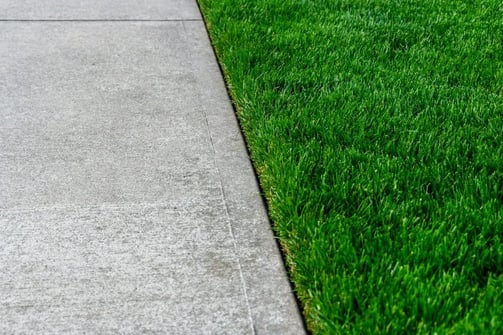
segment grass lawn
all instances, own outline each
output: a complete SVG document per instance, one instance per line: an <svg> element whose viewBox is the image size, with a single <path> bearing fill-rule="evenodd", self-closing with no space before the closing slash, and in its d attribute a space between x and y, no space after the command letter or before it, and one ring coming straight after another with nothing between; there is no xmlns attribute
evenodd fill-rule
<svg viewBox="0 0 503 335"><path fill-rule="evenodd" d="M275 229L286 255L288 266L310 330L315 334L404 334L503 334L503 2L497 0L199 0L218 56L224 70L269 208Z"/></svg>

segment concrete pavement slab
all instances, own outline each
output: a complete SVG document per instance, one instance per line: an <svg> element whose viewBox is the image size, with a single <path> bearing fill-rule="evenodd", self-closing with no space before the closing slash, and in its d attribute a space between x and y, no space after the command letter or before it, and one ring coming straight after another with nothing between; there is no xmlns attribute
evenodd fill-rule
<svg viewBox="0 0 503 335"><path fill-rule="evenodd" d="M202 21L167 22L93 21L36 22L0 21L0 149L0 333L144 333L195 334L303 334L303 325L276 246L249 159Z"/></svg>
<svg viewBox="0 0 503 335"><path fill-rule="evenodd" d="M0 242L0 268L1 278L0 333L58 333L70 331L100 334L145 330L181 334L249 333L249 322L245 298L242 292L238 266L226 225L219 224L221 207L216 204L210 206L186 205L183 209L176 204L150 206L106 207L80 208L76 207L46 208L0 212L0 223L4 237Z"/></svg>
<svg viewBox="0 0 503 335"><path fill-rule="evenodd" d="M82 23L22 23L8 22L3 24L0 49L5 51L0 56L1 97L9 97L0 101L4 121L0 131L1 146L0 161L3 167L0 171L0 207L18 205L85 204L149 202L212 190L218 194L217 177L204 117L198 110L199 103L189 98L197 79L187 60L183 24L179 22L122 24L118 22Z"/></svg>
<svg viewBox="0 0 503 335"><path fill-rule="evenodd" d="M0 20L197 20L202 19L195 0L144 0L142 1L132 0L21 0L0 0Z"/></svg>

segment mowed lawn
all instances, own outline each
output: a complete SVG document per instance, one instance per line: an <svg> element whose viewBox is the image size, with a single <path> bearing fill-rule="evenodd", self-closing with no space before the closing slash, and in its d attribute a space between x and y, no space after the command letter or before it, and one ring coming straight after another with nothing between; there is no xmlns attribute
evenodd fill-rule
<svg viewBox="0 0 503 335"><path fill-rule="evenodd" d="M310 330L315 334L503 334L503 2L497 0L199 0L213 42L226 77L269 208L274 227L285 253L291 277Z"/></svg>

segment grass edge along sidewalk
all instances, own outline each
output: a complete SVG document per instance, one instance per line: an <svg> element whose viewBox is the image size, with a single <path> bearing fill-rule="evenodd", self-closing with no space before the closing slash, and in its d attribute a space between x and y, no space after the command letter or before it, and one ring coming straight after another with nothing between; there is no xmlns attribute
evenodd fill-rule
<svg viewBox="0 0 503 335"><path fill-rule="evenodd" d="M253 1L199 0L217 54L224 71L270 211L276 233L286 254L288 267L310 329L314 334L363 333L474 334L503 333L503 5L497 0L458 1L358 0L345 1L261 0Z"/></svg>

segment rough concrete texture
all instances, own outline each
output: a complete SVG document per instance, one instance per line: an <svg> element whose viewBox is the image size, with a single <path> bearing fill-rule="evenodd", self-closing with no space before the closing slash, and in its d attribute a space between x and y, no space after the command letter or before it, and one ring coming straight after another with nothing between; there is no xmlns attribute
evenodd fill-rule
<svg viewBox="0 0 503 335"><path fill-rule="evenodd" d="M276 246L242 138L202 21L193 0L143 1L0 1L0 334L111 333L218 334L304 334L303 325Z"/></svg>
<svg viewBox="0 0 503 335"><path fill-rule="evenodd" d="M195 0L101 0L0 0L0 19L7 20L187 20L202 19Z"/></svg>

